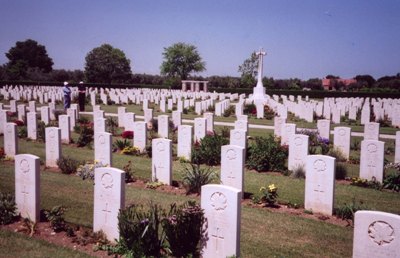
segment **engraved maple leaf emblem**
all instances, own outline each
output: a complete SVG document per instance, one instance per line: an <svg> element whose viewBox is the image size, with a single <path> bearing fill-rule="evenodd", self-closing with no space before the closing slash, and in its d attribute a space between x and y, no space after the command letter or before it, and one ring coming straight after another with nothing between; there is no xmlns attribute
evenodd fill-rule
<svg viewBox="0 0 400 258"><path fill-rule="evenodd" d="M370 225L368 231L369 237L378 245L382 245L389 244L394 238L394 231L393 227L389 224L383 221L376 221Z"/></svg>
<svg viewBox="0 0 400 258"><path fill-rule="evenodd" d="M211 198L211 204L214 208L214 209L218 211L223 210L227 207L227 201L226 197L223 193L217 192L216 192L212 194L210 200Z"/></svg>
<svg viewBox="0 0 400 258"><path fill-rule="evenodd" d="M326 170L326 164L323 160L319 159L315 161L314 164L314 169L318 171L319 172Z"/></svg>

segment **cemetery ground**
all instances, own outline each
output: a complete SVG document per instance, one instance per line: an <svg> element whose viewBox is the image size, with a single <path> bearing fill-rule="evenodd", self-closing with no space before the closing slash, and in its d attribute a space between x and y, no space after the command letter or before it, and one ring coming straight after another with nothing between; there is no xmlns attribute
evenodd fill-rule
<svg viewBox="0 0 400 258"><path fill-rule="evenodd" d="M274 172L259 173L254 171L245 170L245 190L247 199L242 202L241 253L243 257L277 257L350 257L352 252L353 229L349 224L334 217L311 214L302 208L304 201L304 179L297 179ZM93 181L83 180L74 174L66 175L55 169L47 169L42 164L40 173L41 191L41 209L48 210L57 205L68 207L65 216L66 222L91 229L93 221ZM33 257L83 257L84 253L77 253L71 249L73 244L66 249L47 243L53 238L61 238L59 234L49 236L46 242L5 230L1 227L0 232L0 248L11 257L20 257L34 249ZM335 207L351 204L353 200L362 201L368 209L400 214L400 199L397 193L353 186L346 181L337 181L335 188ZM126 204L139 204L148 205L149 200L168 208L170 203L191 200L201 201L197 195L185 195L185 191L176 187L161 187L155 190L146 188L144 183L128 183L126 190ZM151 177L151 159L145 156L129 156L113 152L113 166L121 169L131 160L134 176L140 181L148 181ZM248 197L259 192L260 187L264 187L274 183L278 188L278 198L279 208L267 208L254 205ZM13 193L14 189L14 163L10 161L0 161L0 190ZM92 149L86 147L82 149L71 144L62 146L63 155L82 161L93 161L94 153ZM19 153L28 153L36 155L43 161L45 157L44 143L19 139ZM173 179L179 183L182 178L182 164L176 159L173 164ZM250 136L263 136L273 134L272 130L251 128L249 132ZM349 177L358 176L360 166L346 163ZM250 118L249 124L273 125L273 120L259 120ZM144 114L137 105L127 106L127 112L133 112L139 115ZM302 121L294 121L300 127L314 128L315 124ZM117 113L116 106L101 106L106 113ZM381 128L381 134L394 134L395 128ZM77 249L94 255L105 254L89 252L92 246L87 247L77 247ZM233 117L227 118L215 118L215 122L234 122ZM386 142L386 149L394 146L394 140L381 139ZM350 125L353 131L362 132L362 126ZM193 119L196 115L184 114L181 119ZM393 162L393 154L385 154L388 160ZM359 157L359 151L352 151L352 156ZM78 134L72 134L72 138L76 141ZM0 142L1 147L4 140L2 135ZM216 126L216 132L220 130L221 126ZM358 137L352 137L352 141L357 141ZM219 167L214 167L215 171L219 173ZM87 112L92 109L87 105ZM158 115L155 111L154 118ZM119 137L113 137L114 141Z"/></svg>

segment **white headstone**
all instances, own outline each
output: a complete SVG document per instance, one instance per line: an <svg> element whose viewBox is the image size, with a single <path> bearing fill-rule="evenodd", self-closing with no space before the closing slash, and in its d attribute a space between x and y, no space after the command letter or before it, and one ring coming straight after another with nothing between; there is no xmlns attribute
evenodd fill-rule
<svg viewBox="0 0 400 258"><path fill-rule="evenodd" d="M293 135L292 135L289 141L288 169L293 171L295 169L300 167L304 167L305 168L306 163L306 159L308 155L309 151L309 136L301 134L295 134Z"/></svg>
<svg viewBox="0 0 400 258"><path fill-rule="evenodd" d="M207 132L214 132L214 114L209 112L207 112L203 114L203 117L207 120L206 124L207 128L206 127Z"/></svg>
<svg viewBox="0 0 400 258"><path fill-rule="evenodd" d="M364 140L379 140L379 134L380 124L375 122L367 122L369 123L365 123L364 128Z"/></svg>
<svg viewBox="0 0 400 258"><path fill-rule="evenodd" d="M329 141L330 135L330 120L324 119L319 119L321 120L317 120L317 127L319 135L321 138L328 139Z"/></svg>
<svg viewBox="0 0 400 258"><path fill-rule="evenodd" d="M158 138L152 140L152 182L160 182L168 185L172 185L172 141L168 139Z"/></svg>
<svg viewBox="0 0 400 258"><path fill-rule="evenodd" d="M247 131L235 129L230 131L230 145L236 145L242 147L246 150L247 148Z"/></svg>
<svg viewBox="0 0 400 258"><path fill-rule="evenodd" d="M59 127L61 130L61 142L69 144L70 142L70 117L67 115L59 115Z"/></svg>
<svg viewBox="0 0 400 258"><path fill-rule="evenodd" d="M341 151L345 158L348 159L349 159L350 153L350 146L351 132L351 128L347 127L335 127L334 130L334 147Z"/></svg>
<svg viewBox="0 0 400 258"><path fill-rule="evenodd" d="M172 114L172 121L174 125L175 129L176 128L180 125L182 124L182 120L181 115L183 114L179 111L173 111Z"/></svg>
<svg viewBox="0 0 400 258"><path fill-rule="evenodd" d="M67 114L70 118L70 131L73 131L76 124L76 114L75 109L72 109L70 108L66 110Z"/></svg>
<svg viewBox="0 0 400 258"><path fill-rule="evenodd" d="M142 152L144 151L146 147L147 135L147 127L146 122L134 122L134 146L139 148L140 152Z"/></svg>
<svg viewBox="0 0 400 258"><path fill-rule="evenodd" d="M361 143L360 166L360 177L364 179L372 180L374 178L379 182L383 182L383 176L384 154L384 142L380 141L372 140L363 140Z"/></svg>
<svg viewBox="0 0 400 258"><path fill-rule="evenodd" d="M18 142L17 129L17 125L14 123L6 123L4 130L4 151L6 156L10 157L14 157L18 152Z"/></svg>
<svg viewBox="0 0 400 258"><path fill-rule="evenodd" d="M28 112L27 115L27 137L33 140L37 140L37 119L36 112Z"/></svg>
<svg viewBox="0 0 400 258"><path fill-rule="evenodd" d="M177 156L179 157L183 157L187 159L187 160L191 160L191 151L193 139L193 127L188 125L181 125L179 126L178 127L178 137Z"/></svg>
<svg viewBox="0 0 400 258"><path fill-rule="evenodd" d="M150 122L153 118L153 109L144 109L144 120L146 123Z"/></svg>
<svg viewBox="0 0 400 258"><path fill-rule="evenodd" d="M202 258L217 258L234 256L239 257L240 255L240 236L241 214L241 200L242 194L240 190L229 186L209 184L202 186L201 195L201 207L204 211L207 222L206 242L203 248Z"/></svg>
<svg viewBox="0 0 400 258"><path fill-rule="evenodd" d="M366 257L383 258L391 257L400 258L400 239L398 233L400 230L400 216L395 214L388 213L377 211L357 211L354 216L354 227L353 250L353 258L368 258Z"/></svg>
<svg viewBox="0 0 400 258"><path fill-rule="evenodd" d="M104 118L96 118L94 121L94 133L101 132L106 132L106 119Z"/></svg>
<svg viewBox="0 0 400 258"><path fill-rule="evenodd" d="M4 134L5 126L8 121L7 110L0 110L0 134Z"/></svg>
<svg viewBox="0 0 400 258"><path fill-rule="evenodd" d="M47 106L42 106L41 109L41 122L42 120L45 124L45 125L49 124L50 118L49 111L49 107Z"/></svg>
<svg viewBox="0 0 400 258"><path fill-rule="evenodd" d="M36 156L29 154L20 154L15 156L15 200L17 208L17 212L24 218L28 218L34 222L40 222L40 158Z"/></svg>
<svg viewBox="0 0 400 258"><path fill-rule="evenodd" d="M334 200L335 178L335 158L329 156L319 155L309 155L307 158L306 169L305 192L305 209L331 216L333 214Z"/></svg>
<svg viewBox="0 0 400 258"><path fill-rule="evenodd" d="M169 137L169 119L168 115L159 115L158 118L158 133L160 137L167 138Z"/></svg>
<svg viewBox="0 0 400 258"><path fill-rule="evenodd" d="M119 210L124 208L125 204L125 172L119 169L110 167L95 168L95 178L94 201L94 208L93 231L96 232L102 230L106 235L108 240L113 242L115 239L119 239L118 220L118 216Z"/></svg>
<svg viewBox="0 0 400 258"><path fill-rule="evenodd" d="M207 120L204 118L195 118L194 121L194 141L199 141L206 136Z"/></svg>
<svg viewBox="0 0 400 258"><path fill-rule="evenodd" d="M289 144L289 140L292 135L296 134L296 124L289 123L285 123L282 125L281 134L281 145L287 145Z"/></svg>
<svg viewBox="0 0 400 258"><path fill-rule="evenodd" d="M234 129L239 130L243 130L247 132L248 132L248 122L243 120L236 120L234 123Z"/></svg>
<svg viewBox="0 0 400 258"><path fill-rule="evenodd" d="M118 127L124 127L124 125L125 115L124 115L126 112L126 107L118 107Z"/></svg>
<svg viewBox="0 0 400 258"><path fill-rule="evenodd" d="M239 190L244 194L244 170L245 154L245 150L243 147L235 145L225 145L221 147L221 184L233 187Z"/></svg>
<svg viewBox="0 0 400 258"><path fill-rule="evenodd" d="M46 149L46 166L51 167L57 167L57 161L61 156L61 129L60 129L56 127L49 127L45 128L45 135L46 141L45 145Z"/></svg>
<svg viewBox="0 0 400 258"><path fill-rule="evenodd" d="M275 116L274 119L274 135L278 137L281 137L282 135L282 127L285 123L286 125L286 119L282 117L279 117Z"/></svg>
<svg viewBox="0 0 400 258"><path fill-rule="evenodd" d="M23 104L21 104L17 106L18 112L18 120L20 120L26 122L26 106Z"/></svg>
<svg viewBox="0 0 400 258"><path fill-rule="evenodd" d="M107 165L112 166L112 136L110 133L104 132L96 132L94 136L95 156L95 160L100 161L103 165Z"/></svg>
<svg viewBox="0 0 400 258"><path fill-rule="evenodd" d="M396 132L395 147L395 155L394 162L396 163L400 163L400 131L398 131Z"/></svg>
<svg viewBox="0 0 400 258"><path fill-rule="evenodd" d="M134 131L135 115L136 114L131 112L127 112L125 113L124 114L124 123L123 121L125 131Z"/></svg>

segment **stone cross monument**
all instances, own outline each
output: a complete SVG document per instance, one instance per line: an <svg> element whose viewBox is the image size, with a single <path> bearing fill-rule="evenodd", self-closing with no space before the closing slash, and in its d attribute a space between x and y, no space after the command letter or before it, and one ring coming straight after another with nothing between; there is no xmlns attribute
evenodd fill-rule
<svg viewBox="0 0 400 258"><path fill-rule="evenodd" d="M256 87L253 88L253 101L262 101L266 99L265 90L265 89L263 86L262 80L263 74L263 56L266 55L266 51L265 53L262 48L261 48L259 52L255 53L258 55L259 59L258 66L257 79L257 83Z"/></svg>

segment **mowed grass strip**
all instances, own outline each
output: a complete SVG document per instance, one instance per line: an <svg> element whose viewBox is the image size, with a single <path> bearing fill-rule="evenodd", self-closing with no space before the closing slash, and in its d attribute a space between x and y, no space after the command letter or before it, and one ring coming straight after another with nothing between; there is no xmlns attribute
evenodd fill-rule
<svg viewBox="0 0 400 258"><path fill-rule="evenodd" d="M16 233L4 230L0 230L0 248L1 252L0 256L4 258L18 258L22 257L39 258L50 258L54 257L61 258L81 258L92 257L87 254L52 244L43 240L38 239L29 237L20 233Z"/></svg>

